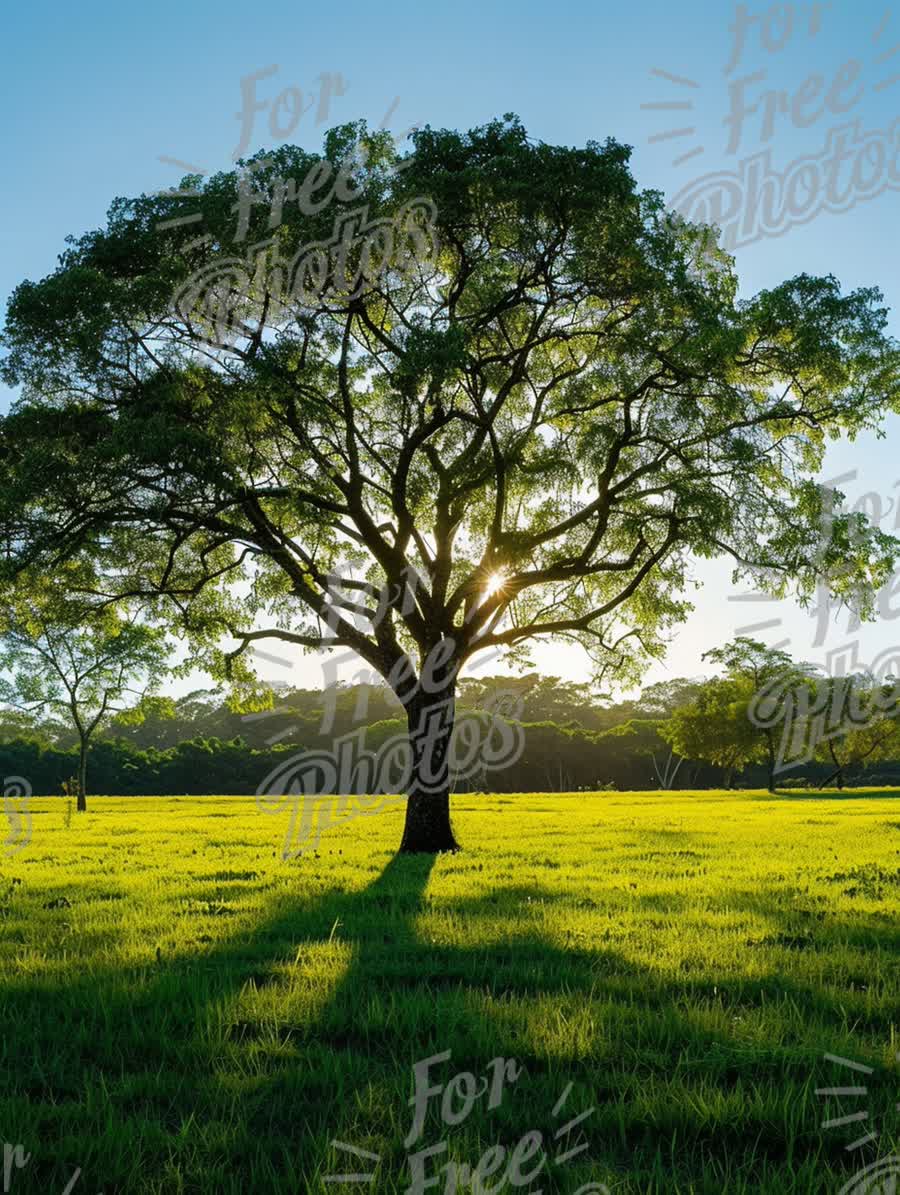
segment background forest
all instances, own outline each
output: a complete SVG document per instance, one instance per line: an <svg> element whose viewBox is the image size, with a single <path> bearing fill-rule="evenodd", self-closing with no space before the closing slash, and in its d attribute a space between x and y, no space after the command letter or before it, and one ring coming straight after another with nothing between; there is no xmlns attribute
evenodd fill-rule
<svg viewBox="0 0 900 1195"><path fill-rule="evenodd" d="M517 678L506 676L462 679L457 706L459 719L514 709L522 732L523 752L515 761L456 782L456 792L561 792L610 788L626 791L668 788L765 787L766 771L762 758L721 762L681 755L670 744L679 710L682 718L705 696L712 741L721 749L728 739L726 719L716 724L708 704L721 680L682 677L648 686L635 698L612 703L585 686L533 673ZM198 690L177 699L156 698L138 725L115 717L100 731L90 754L90 788L96 794L253 794L267 773L298 749L331 751L342 738L360 734L370 751L406 731L401 705L385 685L340 684L316 690L277 686L274 709L248 715L235 712L218 689ZM57 795L77 768L77 735L65 721L0 709L0 764L4 775L30 776L36 794ZM876 786L900 784L900 749L891 737L871 751L850 743L842 782ZM813 759L784 770L778 777L778 787L815 785L834 780L834 764L825 741Z"/></svg>

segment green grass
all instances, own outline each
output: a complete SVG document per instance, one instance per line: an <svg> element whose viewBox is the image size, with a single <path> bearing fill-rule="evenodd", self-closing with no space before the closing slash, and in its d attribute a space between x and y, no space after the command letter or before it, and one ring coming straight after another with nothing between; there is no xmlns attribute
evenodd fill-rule
<svg viewBox="0 0 900 1195"><path fill-rule="evenodd" d="M465 850L457 856L394 858L403 813L398 807L327 832L317 856L281 860L286 817L266 816L246 798L98 798L67 827L64 800L35 800L32 844L11 860L0 857L0 1142L23 1143L32 1161L11 1176L10 1192L60 1192L79 1166L74 1194L407 1191L410 1181L403 1142L411 1125L414 1062L450 1049L452 1062L432 1073L439 1083L461 1070L484 1076L494 1057L514 1058L525 1070L493 1111L484 1096L458 1127L442 1127L435 1101L418 1149L446 1139L449 1157L473 1166L485 1150L537 1129L559 1154L553 1133L570 1117L595 1107L568 1140L590 1146L567 1165L549 1165L528 1191L574 1192L587 1182L604 1182L617 1194L834 1192L872 1160L898 1150L900 801L884 792L851 797L706 793L460 797L454 819ZM332 1148L334 1138L380 1155L373 1185L325 1185L323 1176L372 1166ZM866 1085L865 1097L818 1098L816 1087ZM822 1130L821 1121L866 1109L871 1121ZM873 1067L867 1076L825 1061L827 1052ZM844 1148L872 1127L878 1140L851 1153ZM552 1109L569 1082L573 1085L559 1117Z"/></svg>

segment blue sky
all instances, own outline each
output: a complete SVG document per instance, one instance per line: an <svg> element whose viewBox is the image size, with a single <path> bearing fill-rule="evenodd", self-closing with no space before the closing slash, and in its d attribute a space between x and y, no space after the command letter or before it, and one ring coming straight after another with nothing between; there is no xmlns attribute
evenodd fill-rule
<svg viewBox="0 0 900 1195"><path fill-rule="evenodd" d="M389 125L397 134L415 122L465 128L514 110L535 137L572 145L613 136L634 146L632 167L641 186L662 189L671 200L691 187L700 200L715 193L706 176L727 171L732 185L749 159L769 151L769 171L783 171L802 158L827 163L827 147L845 146L846 159L832 185L846 211L825 212L792 227L776 216L766 235L734 250L746 294L802 271L836 274L845 287L878 284L892 310L892 330L900 336L896 190L878 188L880 154L890 160L889 130L900 115L900 10L882 2L735 6L716 2L605 4L559 1L555 3L408 3L308 5L271 0L257 8L233 2L158 3L151 8L90 1L66 7L40 2L16 6L6 14L0 138L6 170L0 288L4 301L18 281L50 272L67 236L100 225L113 196L175 186L182 172L159 159L165 155L210 170L229 169L240 132L241 80L272 66L278 69L256 83L258 97L271 103L256 119L250 150L278 145L268 123L271 104L286 87L317 94L322 73L339 72L345 94L333 96L327 121L316 125L314 104L288 138L313 149L326 126L363 116L376 126L397 98ZM697 611L679 633L658 676L697 672L701 652L754 625L773 623L752 633L773 643L787 640L796 655L824 661L827 652L856 651L862 665L893 649L900 596L885 600L886 617L858 634L842 619L823 635L814 618L787 605L735 601L728 564L698 565ZM842 486L852 500L868 493L869 508L895 503L881 525L893 530L900 482L900 421L890 419L887 438L834 446L824 479L855 472ZM538 649L534 660L542 669L581 679L586 666L575 648ZM826 166L794 174L798 216L825 196ZM269 676L317 684L321 666L309 658L290 671L268 669ZM737 199L734 185L729 193L750 227L749 198Z"/></svg>

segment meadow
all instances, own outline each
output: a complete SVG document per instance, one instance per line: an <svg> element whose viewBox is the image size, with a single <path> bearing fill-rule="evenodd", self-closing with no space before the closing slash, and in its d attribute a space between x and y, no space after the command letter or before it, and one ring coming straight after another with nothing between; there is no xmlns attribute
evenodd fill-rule
<svg viewBox="0 0 900 1195"><path fill-rule="evenodd" d="M95 798L80 816L62 799L34 799L32 843L18 855L0 859L0 1145L22 1143L28 1162L6 1149L0 1191L62 1193L78 1169L73 1194L210 1195L368 1190L391 1195L412 1189L411 1154L421 1151L422 1190L576 1192L603 1183L616 1195L773 1195L836 1192L861 1168L900 1149L900 983L900 801L888 792L783 795L708 792L459 796L453 818L465 850L449 857L395 857L403 813L399 806L327 831L316 855L281 858L286 818L262 814L251 798ZM428 1059L424 1121L414 1130L415 1065ZM816 1088L855 1087L856 1094L822 1096ZM326 1181L348 1173L375 1177L340 1183Z"/></svg>

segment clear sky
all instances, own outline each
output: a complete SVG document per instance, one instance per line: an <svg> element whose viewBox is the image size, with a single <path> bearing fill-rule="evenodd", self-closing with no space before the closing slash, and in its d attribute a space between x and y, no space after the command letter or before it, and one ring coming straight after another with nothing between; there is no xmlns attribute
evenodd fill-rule
<svg viewBox="0 0 900 1195"><path fill-rule="evenodd" d="M256 97L270 104L256 115L249 151L290 140L315 149L327 126L364 116L376 127L395 104L388 126L397 134L416 123L465 128L514 111L536 138L574 145L611 136L634 146L632 166L640 186L660 189L692 215L714 214L739 232L735 252L744 292L750 293L798 272L834 273L846 287L875 284L885 292L895 334L900 334L897 227L900 156L892 123L900 117L900 8L876 1L735 6L710 0L677 3L492 2L308 4L273 0L254 6L230 0L193 0L144 6L83 1L76 5L35 1L7 8L4 18L0 140L5 171L0 292L5 299L19 280L52 271L65 238L101 224L112 197L176 186L183 172L166 157L209 171L229 169L241 134L242 81L257 73ZM741 601L726 562L697 566L696 612L679 633L656 677L698 672L702 652L744 630L822 663L828 653L857 651L856 664L869 664L895 648L900 597L885 596L884 617L858 635L843 617L824 631L813 616L783 604ZM834 446L823 480L853 474L842 485L852 503L863 497L893 530L900 493L900 421L892 417L885 437ZM583 680L586 664L575 648L538 649L534 660L541 670ZM322 666L309 657L288 670L266 664L263 673L297 683L318 684ZM269 121L278 94L294 87L310 105L286 139L290 96ZM332 92L327 119L316 125L323 74L343 80Z"/></svg>

